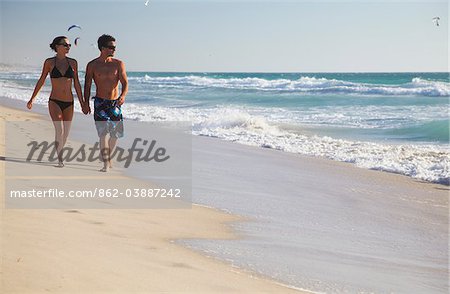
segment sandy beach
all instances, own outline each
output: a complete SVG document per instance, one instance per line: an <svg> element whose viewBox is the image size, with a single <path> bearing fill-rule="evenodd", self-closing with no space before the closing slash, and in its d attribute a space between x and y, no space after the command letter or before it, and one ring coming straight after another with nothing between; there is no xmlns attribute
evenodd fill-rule
<svg viewBox="0 0 450 294"><path fill-rule="evenodd" d="M288 288L251 272L233 267L229 264L202 255L175 244L174 240L185 239L234 239L239 238L229 227L230 223L238 221L239 217L212 209L193 205L191 209L65 209L5 209L5 194L2 192L1 229L1 293L99 293L103 292L136 293L168 292L173 293L220 293L224 292L257 293L281 293L300 292ZM5 154L4 130L6 121L42 120L42 117L31 112L25 112L1 106L1 155ZM48 165L38 165L28 164L27 168L35 175L46 175L58 179L57 174L70 176L71 172L70 168L60 170ZM119 174L98 175L96 164L86 171L84 176L101 179L125 177ZM5 156L0 160L2 184L1 189L5 191ZM29 182L24 176L22 189L33 189ZM17 129L18 136L23 135L24 130ZM27 163L20 162L11 164L23 165Z"/></svg>

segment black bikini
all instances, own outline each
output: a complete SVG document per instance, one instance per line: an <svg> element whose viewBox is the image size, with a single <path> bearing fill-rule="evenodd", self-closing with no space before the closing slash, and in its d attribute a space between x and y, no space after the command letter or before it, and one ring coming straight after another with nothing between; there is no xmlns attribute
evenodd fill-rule
<svg viewBox="0 0 450 294"><path fill-rule="evenodd" d="M50 73L50 77L53 78L74 78L74 72L67 58L66 59L68 64L68 68L64 74L63 76L60 71L57 69L56 64L56 56L55 58L55 64L51 72ZM74 102L73 101L67 102L69 101L63 101L51 98L49 98L49 101L52 101L58 105L61 110L62 111L71 106L73 106Z"/></svg>
<svg viewBox="0 0 450 294"><path fill-rule="evenodd" d="M63 77L68 78L72 78L74 77L74 73L72 68L67 58L66 58L68 65L68 67L64 75L62 75L60 71L57 69L56 64L56 56L55 58L55 65L50 73L50 77L53 78L59 78Z"/></svg>
<svg viewBox="0 0 450 294"><path fill-rule="evenodd" d="M58 100L50 98L49 97L49 101L52 101L58 105L61 110L62 111L63 111L67 108L74 105L74 102L72 101L69 102L65 101Z"/></svg>

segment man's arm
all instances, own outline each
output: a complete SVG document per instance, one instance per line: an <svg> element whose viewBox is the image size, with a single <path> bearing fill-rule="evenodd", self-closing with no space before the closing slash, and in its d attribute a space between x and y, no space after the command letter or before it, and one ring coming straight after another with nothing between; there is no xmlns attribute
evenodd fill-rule
<svg viewBox="0 0 450 294"><path fill-rule="evenodd" d="M120 61L119 70L119 78L121 85L121 93L118 99L119 101L118 100L119 105L121 105L125 102L125 98L128 91L128 82L126 73L125 66L124 62Z"/></svg>
<svg viewBox="0 0 450 294"><path fill-rule="evenodd" d="M89 114L90 112L89 100L90 98L91 92L91 88L93 76L93 68L92 61L87 64L85 77L84 90L84 107L86 107L88 111Z"/></svg>

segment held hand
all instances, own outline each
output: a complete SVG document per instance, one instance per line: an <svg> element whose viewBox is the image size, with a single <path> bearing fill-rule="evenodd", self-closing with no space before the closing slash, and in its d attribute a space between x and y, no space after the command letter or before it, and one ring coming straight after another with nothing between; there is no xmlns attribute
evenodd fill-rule
<svg viewBox="0 0 450 294"><path fill-rule="evenodd" d="M121 96L120 96L118 100L118 104L119 106L123 105L125 101L125 97Z"/></svg>
<svg viewBox="0 0 450 294"><path fill-rule="evenodd" d="M90 109L89 103L88 105L87 103L82 105L82 110L83 114L87 115L88 114L91 112Z"/></svg>
<svg viewBox="0 0 450 294"><path fill-rule="evenodd" d="M89 103L88 103L84 104L84 106L85 112L84 112L86 115L91 113L91 111Z"/></svg>
<svg viewBox="0 0 450 294"><path fill-rule="evenodd" d="M33 100L31 99L30 99L27 104L27 108L30 109L32 109Z"/></svg>
<svg viewBox="0 0 450 294"><path fill-rule="evenodd" d="M83 105L82 103L81 107L83 114L87 115L85 114L87 114L87 109L84 103Z"/></svg>

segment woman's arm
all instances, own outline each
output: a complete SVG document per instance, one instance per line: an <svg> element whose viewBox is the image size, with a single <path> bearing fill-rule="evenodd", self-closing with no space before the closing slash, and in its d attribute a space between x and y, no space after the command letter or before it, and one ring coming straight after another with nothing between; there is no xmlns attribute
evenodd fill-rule
<svg viewBox="0 0 450 294"><path fill-rule="evenodd" d="M32 108L32 105L35 98L45 83L46 78L49 72L49 59L46 59L44 63L41 75L36 85L33 93L30 99L27 104L27 108L30 109Z"/></svg>
<svg viewBox="0 0 450 294"><path fill-rule="evenodd" d="M85 103L83 98L81 86L79 81L78 72L78 67L77 62L76 60L72 60L74 61L73 71L74 69L74 87L79 101L81 108L82 106L83 113L85 113Z"/></svg>

